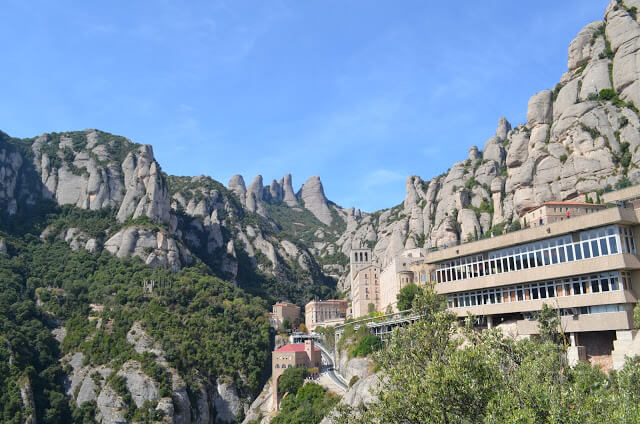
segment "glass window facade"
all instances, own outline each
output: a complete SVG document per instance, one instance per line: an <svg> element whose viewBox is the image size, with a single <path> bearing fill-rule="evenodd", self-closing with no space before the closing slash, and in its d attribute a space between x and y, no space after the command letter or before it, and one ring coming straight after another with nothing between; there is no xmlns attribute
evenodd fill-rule
<svg viewBox="0 0 640 424"><path fill-rule="evenodd" d="M436 265L435 278L437 283L444 283L453 281L462 280L538 267L570 262L602 256L623 253L637 253L633 237L633 232L630 227L614 226L608 226L601 228L580 232L577 241L573 241L573 237L569 235L562 236L489 252L486 259L481 255L475 255L444 262Z"/></svg>
<svg viewBox="0 0 640 424"><path fill-rule="evenodd" d="M559 297L585 295L612 291L629 290L631 286L631 277L628 271L616 271L578 276L561 279L487 289L457 293L447 295L448 308L456 308L474 306L478 306L554 298Z"/></svg>

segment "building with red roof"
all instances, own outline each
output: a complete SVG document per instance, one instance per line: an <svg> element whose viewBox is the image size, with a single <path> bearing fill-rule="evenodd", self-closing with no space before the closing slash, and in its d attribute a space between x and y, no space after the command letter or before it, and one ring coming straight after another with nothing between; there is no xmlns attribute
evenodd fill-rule
<svg viewBox="0 0 640 424"><path fill-rule="evenodd" d="M278 397L278 379L287 368L298 367L303 367L313 369L315 373L321 365L321 351L315 347L313 339L307 339L304 344L287 344L272 352L272 373L273 383L272 387L273 393L273 410L277 410L279 402Z"/></svg>

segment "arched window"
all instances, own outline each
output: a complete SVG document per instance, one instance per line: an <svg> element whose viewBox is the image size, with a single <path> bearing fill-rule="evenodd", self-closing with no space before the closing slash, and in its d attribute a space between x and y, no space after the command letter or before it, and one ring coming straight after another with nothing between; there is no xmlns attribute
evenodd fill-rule
<svg viewBox="0 0 640 424"><path fill-rule="evenodd" d="M280 368L279 364L276 364L275 368Z"/></svg>
<svg viewBox="0 0 640 424"><path fill-rule="evenodd" d="M288 368L291 368L291 364L290 365L289 363Z"/></svg>

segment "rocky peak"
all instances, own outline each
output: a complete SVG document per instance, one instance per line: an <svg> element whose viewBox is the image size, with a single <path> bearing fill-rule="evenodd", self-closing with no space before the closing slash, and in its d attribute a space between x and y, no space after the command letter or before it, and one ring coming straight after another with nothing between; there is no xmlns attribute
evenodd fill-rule
<svg viewBox="0 0 640 424"><path fill-rule="evenodd" d="M313 213L316 218L327 226L331 225L333 218L328 205L328 201L325 195L322 184L318 176L312 176L303 184L299 192L299 196L302 200L306 209Z"/></svg>
<svg viewBox="0 0 640 424"><path fill-rule="evenodd" d="M266 216L266 212L261 202L264 200L264 192L263 179L261 175L257 175L252 182L247 188L246 199L246 208L251 212L256 212L262 216Z"/></svg>
<svg viewBox="0 0 640 424"><path fill-rule="evenodd" d="M496 137L500 138L501 139L506 139L508 135L512 128L510 123L509 122L505 117L501 117L499 120L497 129L496 130Z"/></svg>
<svg viewBox="0 0 640 424"><path fill-rule="evenodd" d="M279 202L283 200L283 191L280 183L278 183L274 178L269 186L269 191L271 199Z"/></svg>
<svg viewBox="0 0 640 424"><path fill-rule="evenodd" d="M244 179L241 175L237 174L232 176L228 183L228 188L238 196L242 203L244 203L245 196L247 191Z"/></svg>
<svg viewBox="0 0 640 424"><path fill-rule="evenodd" d="M473 145L469 150L469 160L471 160L473 162L478 161L476 160L482 159L482 155L479 151L477 146Z"/></svg>
<svg viewBox="0 0 640 424"><path fill-rule="evenodd" d="M283 191L283 200L288 206L293 207L299 206L298 200L293 190L292 183L292 178L291 174L286 174L281 182L281 186Z"/></svg>

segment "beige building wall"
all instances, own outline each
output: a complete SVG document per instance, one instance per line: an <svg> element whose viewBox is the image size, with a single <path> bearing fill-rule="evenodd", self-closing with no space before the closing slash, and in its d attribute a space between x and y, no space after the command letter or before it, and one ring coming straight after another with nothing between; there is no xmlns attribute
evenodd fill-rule
<svg viewBox="0 0 640 424"><path fill-rule="evenodd" d="M380 311L380 305L381 296L380 287L380 268L376 265L369 265L359 270L352 282L352 288L351 292L352 300L352 317L357 318L368 315L369 311L369 304L373 305L374 311Z"/></svg>
<svg viewBox="0 0 640 424"><path fill-rule="evenodd" d="M285 320L287 320L292 324L292 328L296 328L300 322L300 312L301 308L294 304L286 302L280 302L273 305L272 309L272 313L270 313L270 322L271 326L277 329L281 328Z"/></svg>
<svg viewBox="0 0 640 424"><path fill-rule="evenodd" d="M380 311L386 312L390 309L393 312L397 312L397 295L401 289L410 283L422 284L427 281L430 281L430 272L434 265L426 264L424 250L419 248L404 251L398 256L392 259L388 265L381 272L381 290ZM425 281L421 280L424 275Z"/></svg>
<svg viewBox="0 0 640 424"><path fill-rule="evenodd" d="M305 305L305 325L308 331L314 331L317 326L322 325L335 325L339 323L343 323L346 317L348 306L348 302L345 300L332 300L320 301L312 301Z"/></svg>
<svg viewBox="0 0 640 424"><path fill-rule="evenodd" d="M603 209L606 205L580 202L547 202L533 210L526 213L520 218L520 223L523 227L527 226L536 227L540 225L540 219L542 219L542 225L546 225L588 214ZM569 214L569 218L567 218L567 211Z"/></svg>

